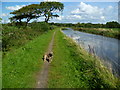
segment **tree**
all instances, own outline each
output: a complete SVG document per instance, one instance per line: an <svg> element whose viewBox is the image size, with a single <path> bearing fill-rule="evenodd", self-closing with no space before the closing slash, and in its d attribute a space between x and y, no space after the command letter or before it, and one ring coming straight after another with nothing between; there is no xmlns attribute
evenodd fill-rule
<svg viewBox="0 0 120 90"><path fill-rule="evenodd" d="M20 9L10 13L10 14L14 14L14 16L9 19L12 21L19 22L21 25L22 19L26 19L26 27L28 23L31 19L34 19L40 17L41 12L40 11L39 9L42 9L40 7L40 5L36 4L32 4L24 7L23 7ZM39 13L38 11L39 10Z"/></svg>
<svg viewBox="0 0 120 90"><path fill-rule="evenodd" d="M59 17L58 13L57 15L56 12L61 11L63 11L64 7L64 5L62 3L58 2L42 2L40 3L42 15L45 16L45 22L47 22L47 24L50 19L51 18L55 17Z"/></svg>
<svg viewBox="0 0 120 90"><path fill-rule="evenodd" d="M110 22L108 22L106 23L106 27L111 28L119 28L120 26L120 24L118 22L114 21Z"/></svg>
<svg viewBox="0 0 120 90"><path fill-rule="evenodd" d="M62 3L58 2L42 2L39 4L34 4L28 5L24 7L23 7L20 9L12 12L9 14L13 14L14 16L10 18L11 21L16 22L21 24L22 20L26 20L26 27L28 23L31 19L36 19L42 16L46 17L45 18L45 22L47 22L47 24L50 19L51 18L55 17L59 17L59 15L55 13L57 13L57 11L62 11L64 7L64 5Z"/></svg>

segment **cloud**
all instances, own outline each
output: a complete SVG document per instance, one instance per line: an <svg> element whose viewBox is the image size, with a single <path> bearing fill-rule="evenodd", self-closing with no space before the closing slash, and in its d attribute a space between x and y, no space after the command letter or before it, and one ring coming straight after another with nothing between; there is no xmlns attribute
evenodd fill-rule
<svg viewBox="0 0 120 90"><path fill-rule="evenodd" d="M112 6L108 6L109 9L112 9L114 7Z"/></svg>
<svg viewBox="0 0 120 90"><path fill-rule="evenodd" d="M79 15L73 15L72 17L77 19L81 19L82 17Z"/></svg>
<svg viewBox="0 0 120 90"><path fill-rule="evenodd" d="M103 16L99 17L103 20L105 20L105 16Z"/></svg>
<svg viewBox="0 0 120 90"><path fill-rule="evenodd" d="M17 5L15 6L10 6L6 7L6 9L11 10L17 10L27 5Z"/></svg>
<svg viewBox="0 0 120 90"><path fill-rule="evenodd" d="M55 19L60 21L64 19L66 17L62 16L60 16L56 18Z"/></svg>
<svg viewBox="0 0 120 90"><path fill-rule="evenodd" d="M105 10L101 8L98 8L97 6L93 6L82 2L79 5L78 8L72 11L71 12L72 15L79 15L83 17L84 16L85 18L89 17L90 18L91 17L91 19L94 19L95 18L96 19L96 18L100 18L103 15L103 11ZM93 17L95 17L93 18Z"/></svg>
<svg viewBox="0 0 120 90"><path fill-rule="evenodd" d="M10 23L10 20L2 20L2 23L6 24L4 23Z"/></svg>
<svg viewBox="0 0 120 90"><path fill-rule="evenodd" d="M4 13L3 12L1 16L4 17L8 16L8 14Z"/></svg>
<svg viewBox="0 0 120 90"><path fill-rule="evenodd" d="M60 16L56 18L50 20L50 22L61 23L73 23L74 22L75 24L77 19L78 21L76 22L80 21L78 20L82 18L78 15L67 15L65 16Z"/></svg>
<svg viewBox="0 0 120 90"><path fill-rule="evenodd" d="M91 22L104 22L109 21L115 18L115 15L117 17L115 14L117 13L114 6L107 6L107 8L100 8L96 6L93 6L89 4L83 3L85 2L80 2L80 3L76 9L72 11L71 12L72 17L79 18L80 21L83 21L88 22L86 21Z"/></svg>
<svg viewBox="0 0 120 90"><path fill-rule="evenodd" d="M64 18L64 16L58 16L60 17L55 17L52 19L49 20L51 21L62 21ZM45 19L45 17L41 17L37 19L38 23L40 21L44 21Z"/></svg>
<svg viewBox="0 0 120 90"><path fill-rule="evenodd" d="M39 22L46 20L45 19L45 17L41 17L36 20Z"/></svg>
<svg viewBox="0 0 120 90"><path fill-rule="evenodd" d="M81 2L77 4L79 5L78 6L70 12L66 13L68 14L63 14L63 15L57 18L51 19L50 22L55 22L60 23L58 22L63 23L74 23L72 22L77 23L77 22L86 23L90 23L88 22L95 23L104 23L114 20L114 21L117 20L115 21L119 20L117 18L117 14L116 10L118 11L115 4L111 6L112 5L109 5L105 7L100 7L85 3L86 2ZM64 9L70 9L68 8L70 7L66 8Z"/></svg>
<svg viewBox="0 0 120 90"><path fill-rule="evenodd" d="M51 21L60 22L66 23L77 22L75 23L79 22L88 23L88 22L95 23L104 23L114 20L114 21L116 20L117 22L117 11L116 13L117 8L113 6L108 6L105 8L101 7L101 8L97 6L95 6L81 2L80 2L76 9L73 10L67 15L56 18L58 19L54 19Z"/></svg>

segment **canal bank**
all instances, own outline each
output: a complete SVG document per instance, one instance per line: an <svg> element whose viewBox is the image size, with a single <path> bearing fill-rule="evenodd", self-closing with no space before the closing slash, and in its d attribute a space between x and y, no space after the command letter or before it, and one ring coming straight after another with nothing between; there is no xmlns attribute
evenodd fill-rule
<svg viewBox="0 0 120 90"><path fill-rule="evenodd" d="M87 33L93 34L100 35L108 37L115 38L120 40L120 28L88 28L76 27L72 27L74 30Z"/></svg>
<svg viewBox="0 0 120 90"><path fill-rule="evenodd" d="M113 74L117 76L120 76L120 63L119 58L120 52L118 51L118 47L120 43L120 40L112 38L102 36L93 34L86 33L78 31L74 31L73 29L67 28L67 30L63 30L64 34L65 34L69 37L73 39L87 51L90 53L94 54L95 55L101 59L108 68L112 70Z"/></svg>
<svg viewBox="0 0 120 90"><path fill-rule="evenodd" d="M71 38L66 37L64 33L63 33L58 30L56 33L54 43L53 51L54 55L53 60L51 63L50 67L49 78L48 85L49 83L49 88L117 88L120 86L119 83L118 79L110 72L108 70L101 62L92 56L88 53L71 39Z"/></svg>

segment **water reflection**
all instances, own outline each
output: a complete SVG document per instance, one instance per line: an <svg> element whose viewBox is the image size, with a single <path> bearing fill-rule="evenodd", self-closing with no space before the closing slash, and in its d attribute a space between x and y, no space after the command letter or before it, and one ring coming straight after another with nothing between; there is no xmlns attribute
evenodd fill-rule
<svg viewBox="0 0 120 90"><path fill-rule="evenodd" d="M63 30L64 33L68 36L72 38L79 44L89 52L91 52L95 54L100 58L102 59L100 60L104 60L106 66L110 68L111 67L113 72L115 75L119 75L120 77L120 62L119 58L120 56L120 52L118 50L118 46L120 42L119 42L120 40L112 38L102 36L98 35L90 34L82 32L71 30L73 29L68 28L68 30Z"/></svg>

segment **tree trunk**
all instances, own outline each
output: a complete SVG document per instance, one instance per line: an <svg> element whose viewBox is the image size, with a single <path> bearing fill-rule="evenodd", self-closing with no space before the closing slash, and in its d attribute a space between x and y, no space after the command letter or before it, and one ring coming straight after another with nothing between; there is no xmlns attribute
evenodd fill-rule
<svg viewBox="0 0 120 90"><path fill-rule="evenodd" d="M22 25L22 22L20 18L19 21L20 25Z"/></svg>
<svg viewBox="0 0 120 90"><path fill-rule="evenodd" d="M29 21L31 20L29 19L27 19L25 27L27 26Z"/></svg>
<svg viewBox="0 0 120 90"><path fill-rule="evenodd" d="M45 15L45 21L47 24L49 20L49 16Z"/></svg>
<svg viewBox="0 0 120 90"><path fill-rule="evenodd" d="M45 22L48 23L48 22L45 18Z"/></svg>

